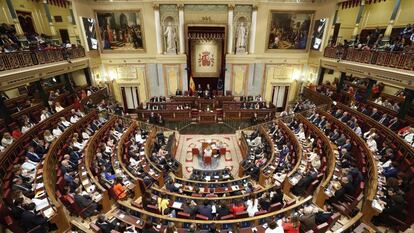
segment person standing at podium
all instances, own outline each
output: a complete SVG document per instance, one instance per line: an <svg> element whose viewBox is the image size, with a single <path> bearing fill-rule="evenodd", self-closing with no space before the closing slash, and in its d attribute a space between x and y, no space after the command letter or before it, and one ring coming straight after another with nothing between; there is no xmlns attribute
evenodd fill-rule
<svg viewBox="0 0 414 233"><path fill-rule="evenodd" d="M203 90L200 83L199 85L198 83L197 90L197 95L198 97L202 97L203 95Z"/></svg>
<svg viewBox="0 0 414 233"><path fill-rule="evenodd" d="M210 86L211 85L207 84L206 89L204 92L204 96L206 99L210 99L211 97L211 93L212 95Z"/></svg>

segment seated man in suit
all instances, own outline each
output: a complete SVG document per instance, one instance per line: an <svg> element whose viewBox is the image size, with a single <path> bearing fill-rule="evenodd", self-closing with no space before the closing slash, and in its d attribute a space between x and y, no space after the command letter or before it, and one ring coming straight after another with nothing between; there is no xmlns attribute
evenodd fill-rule
<svg viewBox="0 0 414 233"><path fill-rule="evenodd" d="M348 112L344 112L343 115L338 119L345 123L347 123L351 118L351 117Z"/></svg>
<svg viewBox="0 0 414 233"><path fill-rule="evenodd" d="M87 217L89 217L98 213L102 208L102 206L93 201L89 195L86 195L82 194L82 192L81 188L77 188L74 197L75 203L82 209L88 208L84 211L84 215Z"/></svg>
<svg viewBox="0 0 414 233"><path fill-rule="evenodd" d="M370 111L365 107L361 107L360 111L364 114L366 115L370 115Z"/></svg>
<svg viewBox="0 0 414 233"><path fill-rule="evenodd" d="M327 123L326 118L325 116L322 116L320 121L317 126L320 128L324 128L324 127L326 124Z"/></svg>
<svg viewBox="0 0 414 233"><path fill-rule="evenodd" d="M29 203L31 204L24 205L24 210L21 216L20 224L27 232L32 229L36 227L38 227L37 233L43 233L49 232L48 229L48 224L47 219L40 214L35 213L35 204L33 203Z"/></svg>
<svg viewBox="0 0 414 233"><path fill-rule="evenodd" d="M339 131L338 129L334 129L334 131L330 133L329 137L331 140L332 141L336 141L340 136Z"/></svg>
<svg viewBox="0 0 414 233"><path fill-rule="evenodd" d="M26 154L26 157L31 161L37 163L41 162L43 159L43 155L42 155L35 153L35 148L33 146L29 146L29 148Z"/></svg>
<svg viewBox="0 0 414 233"><path fill-rule="evenodd" d="M113 230L115 230L116 225L108 221L105 215L99 215L97 220L95 224L97 225L102 232L103 233L109 233Z"/></svg>
<svg viewBox="0 0 414 233"><path fill-rule="evenodd" d="M385 113L384 113L381 118L378 122L384 125L385 126L389 124L389 119L387 114Z"/></svg>
<svg viewBox="0 0 414 233"><path fill-rule="evenodd" d="M397 117L395 117L391 119L386 126L392 130L393 131L395 131L399 130L400 126L400 123Z"/></svg>
<svg viewBox="0 0 414 233"><path fill-rule="evenodd" d="M204 216L208 217L209 220L212 220L213 218L212 210L212 206L210 205L208 200L204 200L203 203L203 205L198 206L197 211L200 214Z"/></svg>
<svg viewBox="0 0 414 233"><path fill-rule="evenodd" d="M340 137L336 140L335 139L335 144L340 147L346 143L346 137L344 133L342 133Z"/></svg>
<svg viewBox="0 0 414 233"><path fill-rule="evenodd" d="M182 95L182 91L178 89L176 91L176 96L181 96Z"/></svg>
<svg viewBox="0 0 414 233"><path fill-rule="evenodd" d="M381 118L380 114L379 114L377 109L375 108L373 108L372 113L371 112L370 117L376 120L377 121Z"/></svg>

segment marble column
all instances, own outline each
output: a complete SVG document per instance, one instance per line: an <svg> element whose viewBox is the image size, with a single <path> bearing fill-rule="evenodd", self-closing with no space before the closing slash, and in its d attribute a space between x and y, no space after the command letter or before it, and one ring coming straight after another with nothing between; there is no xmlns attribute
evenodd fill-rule
<svg viewBox="0 0 414 233"><path fill-rule="evenodd" d="M391 17L390 16L390 20L384 33L384 39L387 40L388 40L391 34L395 21L398 11L400 8L401 0L396 0L396 2L395 2Z"/></svg>
<svg viewBox="0 0 414 233"><path fill-rule="evenodd" d="M227 48L228 54L232 54L233 52L233 19L234 9L234 5L229 5L228 8L228 35Z"/></svg>
<svg viewBox="0 0 414 233"><path fill-rule="evenodd" d="M365 0L362 0L361 3L358 14L357 16L355 25L354 30L352 36L354 38L355 38L357 34L358 35L360 23L363 14L365 9Z"/></svg>
<svg viewBox="0 0 414 233"><path fill-rule="evenodd" d="M54 36L56 35L56 31L54 26L53 23L53 19L48 6L47 0L43 0L44 9L47 17L50 29L51 35ZM63 40L62 42L64 42Z"/></svg>
<svg viewBox="0 0 414 233"><path fill-rule="evenodd" d="M7 6L11 16L13 20L13 24L14 24L16 29L16 33L19 35L21 35L23 34L23 30L22 29L19 21L14 7L13 2L12 0L6 0Z"/></svg>
<svg viewBox="0 0 414 233"><path fill-rule="evenodd" d="M156 4L153 6L154 12L155 25L156 37L157 53L160 54L162 54L163 50L162 45L161 32L160 17L159 6L160 5Z"/></svg>
<svg viewBox="0 0 414 233"><path fill-rule="evenodd" d="M256 33L257 15L257 6L253 6L251 25L250 31L249 44L249 53L252 54L254 53L255 49L255 39Z"/></svg>
<svg viewBox="0 0 414 233"><path fill-rule="evenodd" d="M180 4L178 5L179 15L179 51L180 54L184 54L185 52L185 44L184 27L184 5L182 4Z"/></svg>

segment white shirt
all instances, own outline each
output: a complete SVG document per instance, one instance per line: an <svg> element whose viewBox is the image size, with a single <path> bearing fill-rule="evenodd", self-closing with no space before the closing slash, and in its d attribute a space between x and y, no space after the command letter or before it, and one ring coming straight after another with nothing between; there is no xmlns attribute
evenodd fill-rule
<svg viewBox="0 0 414 233"><path fill-rule="evenodd" d="M75 123L78 121L79 121L79 117L76 115L72 115L70 119L70 122L74 124Z"/></svg>
<svg viewBox="0 0 414 233"><path fill-rule="evenodd" d="M363 135L362 134L362 131L360 127L359 126L355 128L354 132L359 136Z"/></svg>
<svg viewBox="0 0 414 233"><path fill-rule="evenodd" d="M64 108L61 106L56 106L55 108L56 112L59 112L63 110Z"/></svg>
<svg viewBox="0 0 414 233"><path fill-rule="evenodd" d="M297 135L299 140L305 140L306 139L305 132L302 130L300 130L298 134L299 135Z"/></svg>
<svg viewBox="0 0 414 233"><path fill-rule="evenodd" d="M274 229L267 228L265 231L265 233L284 233L284 231L282 225L282 221L280 218L277 222L277 227Z"/></svg>
<svg viewBox="0 0 414 233"><path fill-rule="evenodd" d="M61 136L62 132L63 133L60 129L61 128L56 127L58 128L53 129L52 133L54 137L55 135L56 139L57 137Z"/></svg>
<svg viewBox="0 0 414 233"><path fill-rule="evenodd" d="M410 133L404 136L404 140L405 140L409 143L411 143L413 141L414 133Z"/></svg>
<svg viewBox="0 0 414 233"><path fill-rule="evenodd" d="M37 167L37 163L33 162L29 160L27 161L26 161L21 165L22 169L26 170L27 171L35 171L36 167Z"/></svg>
<svg viewBox="0 0 414 233"><path fill-rule="evenodd" d="M248 213L249 217L253 217L254 216L257 211L258 213L258 201L259 200L255 199L253 201L249 199L246 203L247 209L246 209Z"/></svg>
<svg viewBox="0 0 414 233"><path fill-rule="evenodd" d="M135 141L139 143L142 143L146 141L143 139L141 134L136 134L135 137Z"/></svg>
<svg viewBox="0 0 414 233"><path fill-rule="evenodd" d="M43 114L41 114L40 119L40 121L42 121L46 120L49 116L49 114L45 113Z"/></svg>
<svg viewBox="0 0 414 233"><path fill-rule="evenodd" d="M85 140L89 139L90 137L88 133L84 132L82 132L82 138Z"/></svg>
<svg viewBox="0 0 414 233"><path fill-rule="evenodd" d="M375 140L373 139L369 139L368 141L367 139L367 144L369 149L373 152L377 152L377 144Z"/></svg>
<svg viewBox="0 0 414 233"><path fill-rule="evenodd" d="M69 127L71 124L69 121L65 120L60 122L66 127Z"/></svg>
<svg viewBox="0 0 414 233"><path fill-rule="evenodd" d="M44 136L44 139L48 142L50 143L51 142L56 138L52 135L48 135L50 136Z"/></svg>
<svg viewBox="0 0 414 233"><path fill-rule="evenodd" d="M31 126L29 125L24 125L22 128L21 132L24 133L26 133L29 129L30 131Z"/></svg>
<svg viewBox="0 0 414 233"><path fill-rule="evenodd" d="M8 139L4 138L1 140L2 145L5 147L6 147L12 144L14 140L13 138Z"/></svg>

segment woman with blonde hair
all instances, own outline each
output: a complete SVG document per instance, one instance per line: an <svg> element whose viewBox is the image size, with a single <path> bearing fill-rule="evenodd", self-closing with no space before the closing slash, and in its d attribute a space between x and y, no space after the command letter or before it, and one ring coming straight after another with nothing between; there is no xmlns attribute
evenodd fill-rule
<svg viewBox="0 0 414 233"><path fill-rule="evenodd" d="M51 130L45 130L44 133L44 140L49 143L51 143L55 140L55 136L52 135L50 131Z"/></svg>

